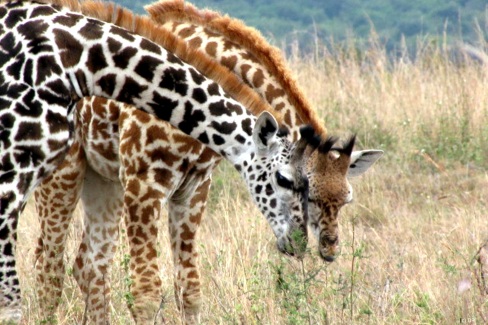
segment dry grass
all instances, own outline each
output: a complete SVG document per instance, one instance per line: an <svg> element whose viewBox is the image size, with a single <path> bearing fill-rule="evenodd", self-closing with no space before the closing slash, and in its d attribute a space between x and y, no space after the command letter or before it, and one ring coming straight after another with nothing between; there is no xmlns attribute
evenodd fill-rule
<svg viewBox="0 0 488 325"><path fill-rule="evenodd" d="M488 237L487 199L488 195L488 68L474 63L456 66L446 61L438 50L426 51L414 63L403 60L388 63L382 50L374 47L359 60L350 50L338 55L321 55L313 60L291 58L290 64L309 97L323 116L330 132L343 135L356 131L360 148L383 148L387 154L364 176L354 180L355 202L341 211L341 253L336 262L326 265L317 257L315 241L310 244L311 252L302 263L279 256L272 233L243 190L234 184L242 184L228 164L221 164L216 175L208 212L199 235L204 299L202 321L206 324L418 324L486 323L488 318L487 302L475 256L479 247ZM35 214L30 204L19 223L19 255L25 312L30 325L38 322L32 254L38 230ZM113 316L114 324L132 324L124 302L127 274L124 270L125 243L121 239L121 248L114 265ZM164 219L160 238L162 273L168 303L164 311L168 319L179 323L172 290L172 268ZM75 324L81 321L84 308L75 281L68 276L58 324ZM78 216L72 232L67 258L72 264L81 222Z"/></svg>

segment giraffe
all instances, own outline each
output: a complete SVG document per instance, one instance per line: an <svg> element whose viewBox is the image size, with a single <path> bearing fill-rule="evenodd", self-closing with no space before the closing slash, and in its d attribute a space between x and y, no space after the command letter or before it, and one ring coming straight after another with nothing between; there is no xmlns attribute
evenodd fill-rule
<svg viewBox="0 0 488 325"><path fill-rule="evenodd" d="M145 7L150 17L159 24L187 42L191 47L199 49L232 71L269 103L274 110L283 116L284 122L292 131L294 140L298 137L299 126L305 123L312 125L326 139L326 129L289 70L280 50L270 45L256 29L245 25L242 21L207 9L201 10L183 0L161 0ZM328 157L317 153L308 160L307 173L310 180L309 210L316 213L310 213L309 224L319 242L319 255L326 261L333 262L338 246L338 229L337 218L340 207L344 204L342 198L345 192L351 195L350 200L345 200L345 204L352 200L352 190L349 186L347 180L340 177L336 169L332 167ZM366 172L383 154L382 150L372 149L352 152L347 178L356 177Z"/></svg>
<svg viewBox="0 0 488 325"><path fill-rule="evenodd" d="M160 152L170 151L171 162L186 158L190 167L183 172L173 167L171 176L174 184L166 184L151 191L160 195L149 195L145 192L131 198L131 202L140 202L127 212L134 217L128 219L130 237L137 235L129 242L136 242L134 265L130 267L136 276L132 288L135 301L132 311L135 319L140 322L151 320L159 308L161 283L155 258L155 239L158 230L154 224L160 211L163 198L169 200L169 221L175 268L175 288L185 319L190 322L197 317L200 303L199 277L195 260L197 255L192 244L204 210L210 180L208 175L218 162L218 157L214 155L211 161L211 152L195 156L194 145L190 146L166 126L154 126L161 123L148 117L133 119L140 125L129 130L124 127L133 114L145 115L141 112L129 112L120 107L120 115L114 113L116 104L91 100L86 102L79 110L86 112L84 120L98 120L96 129L85 131L83 143L89 163L100 176L117 181L118 157L123 171L135 174L134 165L151 165L143 148L150 147L152 152L157 145L148 141L136 141L129 135L135 132L143 134L145 129L157 130L172 142L170 146L156 136ZM154 20L159 21L190 44L205 51L248 83L264 98L272 104L274 112L281 111L285 117L285 124L290 128L293 138L297 138L299 125L306 121L325 134L325 130L291 76L277 50L269 46L256 31L245 26L240 22L209 11L200 12L190 5L184 6L182 1L166 1L147 8ZM320 255L326 260L332 260L338 243L337 226L337 214L341 205L353 198L344 175L344 161L349 161L351 167L348 171L351 177L365 172L383 153L377 150L354 152L350 160L346 159L348 154L341 155L341 159L331 158L327 153L333 144L331 140L321 146L323 154L315 157L315 164L309 163L309 177L314 184L309 205L315 212L310 224L321 244ZM102 209L93 216L85 210L97 210L87 206L92 200L83 200L87 228L75 268L75 276L86 296L90 294L94 301L108 302L109 286L107 277L103 275L111 260L115 246L108 246L117 239L118 215ZM39 282L46 283L46 277L56 280L56 285L40 285L39 296L54 298L47 302L45 298L39 299L49 306L54 306L61 290L63 271L55 274L42 264L62 266L62 251L66 234L51 227L48 221L53 212L47 209L50 199L46 194L44 199L38 199L37 204L41 220L45 220L37 251ZM100 7L93 7L89 14L106 21L126 21L128 29L133 23L122 15ZM108 304L90 305L89 311L96 313L91 319L101 319L106 313ZM93 280L89 285L83 284L81 273L90 274L97 268L101 268L98 281ZM116 151L118 138L113 136L111 130L119 128L121 148L129 146L131 151ZM92 241L110 252L103 257L91 248L87 249ZM51 183L59 182L59 178L42 184L54 199L57 195ZM64 166L56 172L71 175L80 169L71 163L72 168ZM143 225L138 217L148 206L153 209L152 216L145 219ZM64 213L63 222L68 223L75 205L70 201L71 210ZM184 143L186 150L178 151L170 149L179 143ZM149 184L158 172L154 172L144 181ZM353 142L349 142L344 152L351 151ZM190 211L188 202L197 207ZM178 235L186 233L184 242ZM143 138L148 139L155 135L146 134ZM80 188L72 187L75 193L79 193ZM102 124L105 131L96 130ZM102 121L108 117L112 118L111 122ZM193 191L188 193L189 183ZM169 48L178 54L178 49ZM98 197L103 202L108 198ZM136 160L147 160L143 164ZM182 192L185 200L181 202ZM63 186L63 191L70 186ZM54 289L57 293L46 290ZM134 161L128 164L125 160ZM103 233L111 234L104 237Z"/></svg>
<svg viewBox="0 0 488 325"><path fill-rule="evenodd" d="M85 96L98 96L132 105L170 123L230 161L244 179L252 196L274 231L280 248L292 255L300 247L292 235L297 231L306 240L308 183L304 170L306 152L312 152L307 140L314 139L313 127L304 127L301 140L292 144L279 129L278 121L266 110L266 105L255 102L255 106L247 108L230 97L216 82L151 40L114 25L81 14L80 3L74 1L54 4L27 0L5 1L0 4L0 119L1 123L0 162L0 252L0 321L16 322L21 318L19 281L15 268L16 224L27 198L39 182L50 175L62 161L74 138L73 111L75 104ZM145 18L137 21L159 38L165 32ZM138 192L137 185L126 180L129 189ZM262 202L265 195L275 202ZM209 60L208 72L214 68Z"/></svg>
<svg viewBox="0 0 488 325"><path fill-rule="evenodd" d="M168 197L170 204L169 208L170 212L170 227L172 227L172 245L175 267L180 268L175 271L176 278L175 281L175 288L177 293L181 293L177 303L181 300L186 317L186 319L191 319L198 311L200 300L200 295L198 277L198 273L192 261L191 267L181 265L183 261L189 260L181 256L181 253L196 259L196 253L186 254L192 241L201 218L208 189L209 183L207 174L212 170L211 165L216 165L217 160L211 163L207 161L209 156L206 153L201 156L205 163L202 170L207 172L200 172L200 169L193 169L191 173L186 174L182 177L182 173L177 170L173 170L173 179L182 181L176 181L177 186L159 191L165 194L161 197ZM239 37L245 45L239 44L231 44L223 37L219 44L225 44L228 49L226 54L216 58L220 63L231 62L246 62L254 67L257 75L264 75L264 81L260 84L265 86L260 87L256 82L253 86L264 98L273 99L273 108L276 110L286 111L285 116L287 116L285 124L289 126L296 136L299 123L295 121L307 120L313 124L325 131L318 121L318 118L314 117L313 112L304 97L294 83L281 58L274 48L270 47L254 30L249 31L242 23L228 20L226 25L235 25L231 28L220 28L219 34L227 35L227 39L232 38L224 31L231 30L235 32L241 31ZM115 241L116 237L105 236L101 236L102 233L116 234L118 224L117 217L110 219L113 225L109 226L108 216L114 216L115 214L104 211L99 211L97 217L89 217L86 223L89 228L85 233L82 246L81 253L78 257L75 267L75 275L86 296L91 295L95 301L109 301L108 297L109 291L106 277L98 281L93 280L89 285L84 285L82 278L89 278L88 276L79 274L90 274L96 267L88 268L95 265L105 271L107 265L110 265L110 260L113 253L114 247L108 249L105 245ZM58 272L58 275L53 275L47 271L50 268L43 266L43 255L49 256L50 261L44 261L48 265L62 265L62 249L65 238L63 233L55 233L56 229L51 232L48 221L50 212L46 207L54 204L49 204L49 197L45 195L46 199L38 199L38 206L41 220L46 220L43 224L42 228L44 233L43 237L48 237L56 238L57 248L53 249L52 238L49 243L41 238L37 251L39 258L37 265L40 274L39 281L44 284L48 274L51 279L55 278L58 286L40 286L41 289L39 293L40 297L58 297L60 290L59 286L62 285L62 272ZM117 156L117 141L116 137L108 138L101 137L99 140L96 135L87 141L87 134L93 133L89 130L85 132L83 145L91 164L99 175L103 175L103 177L116 180L118 176L106 176L109 175L116 175L118 168L118 163L110 165L111 159ZM97 128L102 124L104 127L104 131L94 131L93 134L102 135L111 134L111 130L119 128L120 133L122 136L121 143L132 143L131 147L138 147L140 152L144 145L134 145L134 141L128 136L123 137L124 129L121 125L127 125L123 122L125 114L121 107L120 119L118 114L113 114L117 110L112 103L103 103L99 101L95 102L85 101L85 106L81 107L81 111L90 112L83 120L98 119ZM157 265L150 261L146 261L140 257L143 254L138 254L139 273L142 273L142 269L154 269L154 272L149 272L151 276L155 280L144 281L152 285L147 285L141 289L139 294L135 292L136 307L133 308L134 316L137 320L141 318L147 319L152 318L153 313L159 306L159 301L160 291L152 295L149 292L154 292L154 288L160 288L160 279L156 276ZM359 174L365 171L382 152L377 151L353 152L354 157L351 161L354 167L349 170L350 174L354 173ZM327 184L325 180L331 176L336 177L337 171L331 168L322 168L320 180L315 182L315 195L318 199L314 203L310 202L311 206L317 205L323 202L333 202L323 194L331 193L330 188L321 184ZM181 10L178 8L172 11L190 11L195 17L189 17L190 13L186 13L186 20L190 19L193 24L199 23L203 25L206 23L215 25L212 31L199 28L211 35L203 35L204 40L218 37L216 31L218 26L213 22L198 22L197 18L202 16L218 18L216 14L206 12L204 16L194 10L193 11L191 6ZM318 211L317 216L324 211L329 211L333 218L329 218L328 216L316 218L317 222L310 224L316 231L319 225L324 228L331 227L331 236L335 235L337 231L337 224L334 220L337 216L337 212L332 211L328 206ZM141 226L138 228L144 236L145 244L140 246L147 248L154 246L155 241L147 240L154 237L157 232L154 224L155 216L150 219L145 221L144 228ZM203 184L200 190L189 193L185 193L186 202L192 202L192 206L199 205L192 216L194 221L189 222L189 217L183 217L189 215L188 208L189 204L177 204L181 199L182 189L187 189L189 184ZM127 28L132 25L131 19L122 18L117 14L111 11L107 11L98 7L91 11L91 15L102 15L97 17L109 21L115 17L115 21L124 21L129 22ZM92 248L87 249L90 242L98 242L102 246L109 250L112 254L106 254L104 261L94 252ZM192 235L186 239L184 243L178 244L174 243L179 239L174 234L185 232L177 227L188 227L193 231L185 233ZM160 197L143 193L136 199L132 198L132 201L141 202L162 199ZM98 306L100 307L92 306L88 310L99 308L99 315L106 315L106 310L107 304ZM279 94L284 98L266 96L266 90L271 88L278 90L271 93ZM123 166L124 157L131 159L134 157L134 150L129 154L121 152L120 157ZM143 125L147 130L149 125L152 125L152 121L143 121L139 119L141 127L136 130L144 130ZM56 193L48 181L44 185L50 192L52 197L56 198ZM138 306L151 306L152 311L135 311ZM154 215L157 215L160 209L160 204L149 204L145 203L144 206L157 206L154 210ZM181 152L173 151L170 156L172 161L178 158L182 159L184 158L177 155ZM204 44L204 42L194 41L198 34L194 33L189 44ZM75 165L71 172L66 168L61 168L66 174L71 175L78 170ZM326 259L333 255L327 255L327 249L322 247L321 254ZM153 303L148 303L146 299L137 299L137 296L152 297ZM243 71L251 70L244 64L239 65L235 64L229 68L241 66ZM246 77L248 73L240 72L238 68L233 70L237 75ZM52 292L45 292L44 288L56 288L57 294L52 294ZM192 155L194 146L191 146L192 149L188 149L185 155L192 157L198 157ZM330 159L323 159L319 166L326 166ZM182 142L181 137L171 139L172 143ZM285 72L285 76L277 81L274 75L280 75ZM343 195L338 192L329 196L333 198ZM113 198L117 196L108 194L108 198L100 199L105 202L109 198ZM169 132L167 127L165 128L161 127L160 133ZM85 206L85 210L93 210L94 203L91 207L86 207L86 202L83 202ZM171 10L165 8L165 14L171 16ZM157 5L160 6L171 5L171 2L166 2ZM113 118L112 122L102 122L108 117ZM102 293L100 297L93 294L93 290ZM360 170L360 166L364 166L364 162L369 159L367 166ZM88 286L93 287L98 285L98 289L88 290ZM155 248L147 249L155 256ZM168 151L168 147L160 146L162 151ZM255 81L260 79L248 77L246 81L252 80ZM205 48L215 48L215 46L205 44ZM91 258L87 258L86 255L97 256L97 259ZM310 172L309 177L313 179L315 172ZM251 39L246 39L243 35L252 35ZM329 219L333 220L327 224L320 224L328 221ZM264 61L263 68L258 65ZM324 247L326 247L327 242L322 241ZM79 189L75 188L75 193L79 193ZM53 261L52 257L56 257L58 261ZM259 44L253 48L251 44ZM190 164L190 166L198 166L198 164ZM104 272L99 272L101 278ZM189 36L189 33L185 32L183 34ZM347 191L347 184L343 186ZM241 51L236 54L232 51ZM65 191L66 185L61 188ZM150 278L146 273L145 278ZM304 117L300 118L300 112ZM117 126L117 118L120 125ZM311 164L311 170L315 167ZM193 185L193 188L197 188L197 185ZM181 198L178 200L172 200L175 198ZM187 274L193 275L187 278ZM143 281L135 281L136 284ZM293 106L289 101L294 102ZM92 229L97 229L98 226L98 232ZM97 319L96 316L90 319ZM189 159L190 163L194 159ZM334 165L329 162L329 166ZM107 189L104 193L109 193ZM186 248L184 250L180 249L182 247ZM144 143L147 147L148 142ZM145 114L140 112L136 114ZM374 160L370 157L376 157ZM89 216L90 212L85 214ZM141 237L136 239L140 241ZM337 245L331 247L334 249ZM57 270L63 270L58 267ZM151 161L146 164L150 165ZM184 142L188 148L188 144ZM46 305L50 305L49 301ZM272 71L270 74L268 70ZM285 91L278 91L281 89ZM99 184L98 187L103 186ZM267 84L271 81L270 85ZM69 220L69 218L63 220Z"/></svg>

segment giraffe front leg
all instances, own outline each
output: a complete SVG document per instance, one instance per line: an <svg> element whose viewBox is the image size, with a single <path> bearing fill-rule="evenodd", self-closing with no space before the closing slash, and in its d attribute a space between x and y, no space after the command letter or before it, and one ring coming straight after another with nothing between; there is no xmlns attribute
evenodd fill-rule
<svg viewBox="0 0 488 325"><path fill-rule="evenodd" d="M139 173L135 176L126 176L125 181L124 208L131 259L130 260L130 267L132 280L131 291L133 298L133 304L129 306L136 324L158 324L165 322L161 311L162 295L161 288L162 284L157 259L158 220L161 212L161 202L164 198L164 194L141 180L148 178L146 174Z"/></svg>
<svg viewBox="0 0 488 325"><path fill-rule="evenodd" d="M25 119L27 126L19 127L11 127L7 124L0 125L0 324L15 324L21 320L21 293L16 266L15 255L17 236L17 223L29 195L40 181L52 173L63 160L70 144L69 120L66 116L66 109L42 102L40 107L47 113L41 115L45 118L36 120L30 116ZM23 87L9 87L15 84L4 83L2 89L9 89L13 92L7 95L0 91L0 98L11 103L10 107L1 107L0 112L0 120L18 119L16 125L23 125L23 116L19 115L13 116L18 99L26 98L32 89ZM25 132L39 125L55 125L55 130L45 130L36 138L37 132Z"/></svg>
<svg viewBox="0 0 488 325"><path fill-rule="evenodd" d="M0 323L15 324L21 320L21 294L18 276L16 270L15 255L17 222L21 212L25 204L25 192L20 192L12 190L0 183L0 251L2 254L0 261ZM18 184L7 184L10 185L18 186Z"/></svg>
<svg viewBox="0 0 488 325"><path fill-rule="evenodd" d="M69 226L72 220L73 214L80 196L86 165L83 152L78 141L72 146L64 161L52 176L42 182L35 192L35 203L41 228L41 232L35 252L36 262L35 268L36 270L37 290L40 307L41 319L48 322L54 322L57 308L61 295L65 275L64 250Z"/></svg>
<svg viewBox="0 0 488 325"><path fill-rule="evenodd" d="M211 179L207 179L198 185L193 193L179 196L177 192L169 202L169 227L175 274L174 286L177 305L181 312L184 320L186 324L198 324L202 297L200 287L200 277L198 269L198 255L195 241L197 231L200 225L205 208L209 189L211 183Z"/></svg>
<svg viewBox="0 0 488 325"><path fill-rule="evenodd" d="M119 229L119 225L122 215L122 189L119 183L106 180L94 172L91 168L87 169L82 195L82 199L84 210L84 224L85 228L74 268L74 275L81 289L86 306L87 313L85 317L89 324L110 324L110 271L117 244Z"/></svg>

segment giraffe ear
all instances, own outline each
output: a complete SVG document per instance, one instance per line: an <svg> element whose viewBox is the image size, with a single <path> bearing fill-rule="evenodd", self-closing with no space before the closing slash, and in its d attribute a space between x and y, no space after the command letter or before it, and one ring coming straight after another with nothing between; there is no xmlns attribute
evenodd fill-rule
<svg viewBox="0 0 488 325"><path fill-rule="evenodd" d="M367 171L384 153L382 150L365 150L361 151L352 151L347 177L353 177L361 175Z"/></svg>
<svg viewBox="0 0 488 325"><path fill-rule="evenodd" d="M258 149L266 149L270 147L274 141L273 139L276 135L279 129L278 123L277 122L273 115L266 111L265 111L260 114L257 120L253 132L253 139L255 143L258 147Z"/></svg>

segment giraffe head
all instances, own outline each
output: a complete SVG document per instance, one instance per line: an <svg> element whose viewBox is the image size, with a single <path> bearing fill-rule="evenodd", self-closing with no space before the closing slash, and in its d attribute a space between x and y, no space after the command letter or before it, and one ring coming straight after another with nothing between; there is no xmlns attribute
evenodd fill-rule
<svg viewBox="0 0 488 325"><path fill-rule="evenodd" d="M277 239L277 247L283 253L294 256L301 256L305 250L308 240L307 234L308 212L308 199L309 183L306 174L306 165L308 158L317 146L319 142L316 137L312 128L307 126L300 129L302 138L294 144L287 139L288 132L279 129L277 122L269 112L263 112L258 118L253 131L253 139L256 149L244 156L237 168L241 171L246 181L252 196L255 202L268 221Z"/></svg>
<svg viewBox="0 0 488 325"><path fill-rule="evenodd" d="M319 244L319 254L325 261L332 262L337 252L339 240L338 233L338 215L340 208L353 200L353 190L347 178L361 175L377 160L382 156L383 151L379 150L375 150L353 151L355 140L355 136L353 136L340 147L333 147L337 140L335 137L330 137L320 145L316 153L308 162L308 174L310 185L309 202L308 206L309 210L309 225L317 239Z"/></svg>

